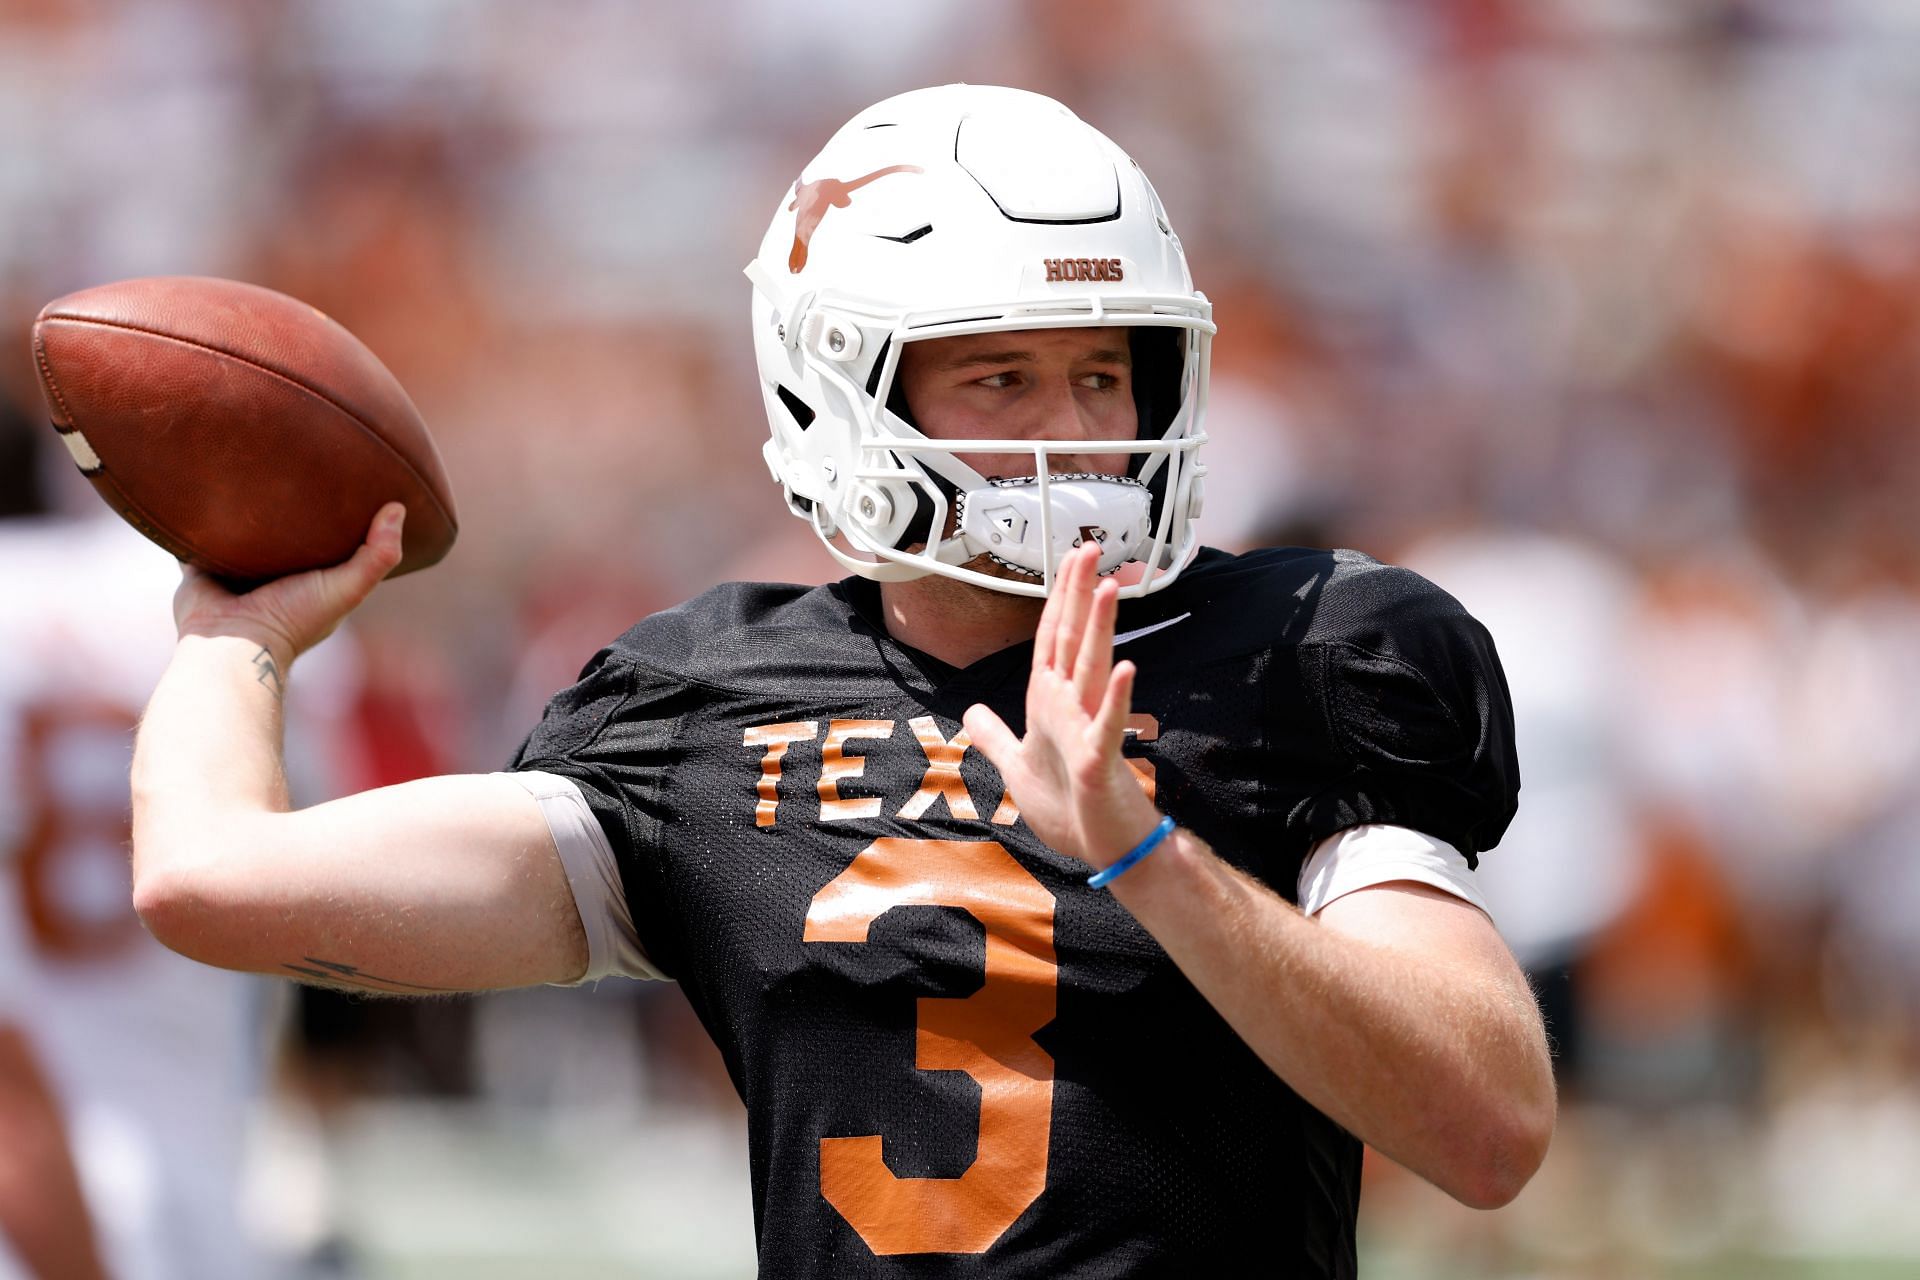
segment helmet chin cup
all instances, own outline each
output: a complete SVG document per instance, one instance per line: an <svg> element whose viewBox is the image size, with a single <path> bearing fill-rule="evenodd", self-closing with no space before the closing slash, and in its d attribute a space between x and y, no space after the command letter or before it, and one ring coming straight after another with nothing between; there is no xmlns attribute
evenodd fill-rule
<svg viewBox="0 0 1920 1280"><path fill-rule="evenodd" d="M1151 535L1151 496L1146 486L1128 477L1084 473L1050 476L1043 486L1038 476L997 479L960 495L957 534L970 558L985 553L1004 566L1035 577L1051 579L1062 559L1089 540L1101 547L1097 570L1105 576L1131 560Z"/></svg>

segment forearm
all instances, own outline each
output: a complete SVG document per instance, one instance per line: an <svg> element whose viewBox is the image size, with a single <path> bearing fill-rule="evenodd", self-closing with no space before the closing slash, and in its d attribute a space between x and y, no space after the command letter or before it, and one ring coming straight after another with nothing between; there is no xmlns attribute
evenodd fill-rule
<svg viewBox="0 0 1920 1280"><path fill-rule="evenodd" d="M1469 1204L1487 1207L1510 1200L1539 1164L1551 1124L1553 1088L1540 1019L1516 969L1510 982L1485 967L1467 968L1343 933L1303 914L1272 891L1218 859L1197 837L1182 829L1161 850L1112 884L1112 892L1148 929L1195 986L1275 1072L1310 1103L1366 1142Z"/></svg>
<svg viewBox="0 0 1920 1280"><path fill-rule="evenodd" d="M237 596L203 571L187 568L174 599L174 614L180 637L171 662L149 704L136 745L133 784L136 876L157 858L169 865L188 857L217 830L247 816L286 811L288 800L281 757L281 703L289 667L297 656L324 640L400 560L403 507L389 502L370 525L366 542L346 561L331 568L291 575Z"/></svg>
<svg viewBox="0 0 1920 1280"><path fill-rule="evenodd" d="M133 766L134 903L150 931L165 945L204 963L371 991L422 994L572 980L586 967L585 940L569 886L536 803L516 782L482 775L424 779L291 812L281 762L281 690L286 668L249 639L184 636L142 719Z"/></svg>
<svg viewBox="0 0 1920 1280"><path fill-rule="evenodd" d="M511 779L481 775L420 779L291 812L281 759L281 701L290 662L326 637L400 559L401 507L384 506L362 547L342 565L285 578L236 597L200 571L187 571L174 603L181 639L150 704L137 738L133 770L134 904L147 929L162 943L202 963L395 993L447 992L570 981L587 967L587 944L568 877L533 795Z"/></svg>
<svg viewBox="0 0 1920 1280"><path fill-rule="evenodd" d="M214 852L209 844L250 815L285 811L289 804L282 759L282 697L287 671L261 644L234 636L182 636L141 722L132 767L134 870L136 882Z"/></svg>

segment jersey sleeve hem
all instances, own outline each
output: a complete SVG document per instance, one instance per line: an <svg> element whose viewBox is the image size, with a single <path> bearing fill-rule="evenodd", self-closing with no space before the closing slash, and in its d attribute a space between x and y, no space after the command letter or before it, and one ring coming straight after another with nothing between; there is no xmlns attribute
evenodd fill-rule
<svg viewBox="0 0 1920 1280"><path fill-rule="evenodd" d="M522 786L538 803L571 888L588 946L587 969L575 982L555 985L579 985L613 975L663 981L667 976L651 963L640 943L623 888L617 860L608 838L578 785L569 777L537 770L522 770L503 774Z"/></svg>
<svg viewBox="0 0 1920 1280"><path fill-rule="evenodd" d="M1466 857L1449 843L1411 828L1386 824L1364 824L1346 829L1318 842L1302 868L1297 891L1301 912L1313 916L1337 899L1358 890L1396 881L1413 881L1444 891L1491 915L1485 900L1473 880Z"/></svg>

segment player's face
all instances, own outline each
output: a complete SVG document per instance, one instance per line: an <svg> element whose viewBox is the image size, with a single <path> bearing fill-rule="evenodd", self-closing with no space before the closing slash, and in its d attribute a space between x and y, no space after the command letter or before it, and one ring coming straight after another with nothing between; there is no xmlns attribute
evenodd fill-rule
<svg viewBox="0 0 1920 1280"><path fill-rule="evenodd" d="M1120 328L1068 328L986 333L911 342L902 347L898 378L922 434L935 439L1100 440L1135 439L1137 428L1128 337ZM1051 473L1125 474L1130 456L1116 453L1050 454ZM989 478L1034 474L1031 454L959 454L979 474Z"/></svg>

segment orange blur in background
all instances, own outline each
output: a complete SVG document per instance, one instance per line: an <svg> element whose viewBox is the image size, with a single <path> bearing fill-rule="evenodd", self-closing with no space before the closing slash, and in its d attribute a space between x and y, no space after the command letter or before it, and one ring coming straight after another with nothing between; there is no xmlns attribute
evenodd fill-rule
<svg viewBox="0 0 1920 1280"><path fill-rule="evenodd" d="M1055 95L1124 145L1152 176L1218 314L1207 539L1352 546L1420 568L1490 624L1512 680L1525 785L1520 821L1482 866L1499 925L1538 980L1560 1052L1565 1119L1547 1168L1514 1206L1489 1216L1464 1212L1381 1161L1370 1166L1362 1254L1370 1277L1896 1276L1920 1270L1909 1205L1920 1171L1920 627L1920 14L1895 0L1522 3L1518 0L933 1L904 7L716 0L702 5L0 1L0 397L10 514L28 511L26 475L70 515L92 512L41 422L25 334L44 300L105 280L152 273L232 275L296 295L353 329L403 381L436 434L463 512L461 542L444 565L380 593L358 619L324 787L344 791L430 772L497 769L553 691L628 621L728 577L821 580L837 575L766 477L741 269L797 168L852 111L895 91L954 79L1013 84ZM342 1258L368 1275L521 1273L743 1275L752 1268L738 1109L707 1043L672 990L622 984L445 1006L303 1003L289 1019L255 1139L249 1229L280 1256ZM491 1246L420 1232L403 1193L456 1169L501 1200ZM596 1192L551 1190L562 1174L658 1206L721 1204L705 1239L577 1228ZM607 1170L607 1150L657 1143L678 1154L670 1168ZM470 1158L476 1123L514 1155ZM540 1222L576 1223L565 1250Z"/></svg>

